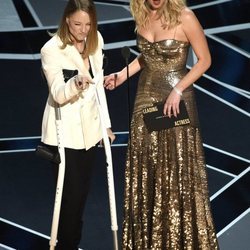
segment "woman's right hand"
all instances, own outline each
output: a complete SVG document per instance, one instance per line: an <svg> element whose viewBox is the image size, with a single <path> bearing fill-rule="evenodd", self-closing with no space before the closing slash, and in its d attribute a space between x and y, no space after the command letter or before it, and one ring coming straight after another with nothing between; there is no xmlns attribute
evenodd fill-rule
<svg viewBox="0 0 250 250"><path fill-rule="evenodd" d="M114 90L115 88L123 83L122 76L121 72L115 72L117 73L112 73L109 75L104 77L104 87L109 90Z"/></svg>
<svg viewBox="0 0 250 250"><path fill-rule="evenodd" d="M92 82L92 79L88 77L80 75L76 75L75 77L74 75L74 82L77 89L81 91L86 90Z"/></svg>

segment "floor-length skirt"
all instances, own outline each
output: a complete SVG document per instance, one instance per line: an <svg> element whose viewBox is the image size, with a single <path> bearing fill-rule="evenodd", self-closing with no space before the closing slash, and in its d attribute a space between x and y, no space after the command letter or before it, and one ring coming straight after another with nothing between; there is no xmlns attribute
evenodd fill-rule
<svg viewBox="0 0 250 250"><path fill-rule="evenodd" d="M138 98L134 111L131 126L126 165L125 176L124 213L123 228L122 249L144 250L148 249L155 250L183 250L187 249L194 250L198 249L207 250L214 250L218 249L218 245L211 212L207 181L206 167L199 126L192 124L160 131L154 131L149 133L143 121L143 116L141 110L136 108L140 106L140 101ZM192 90L184 97L190 115L193 121L196 120L196 113Z"/></svg>

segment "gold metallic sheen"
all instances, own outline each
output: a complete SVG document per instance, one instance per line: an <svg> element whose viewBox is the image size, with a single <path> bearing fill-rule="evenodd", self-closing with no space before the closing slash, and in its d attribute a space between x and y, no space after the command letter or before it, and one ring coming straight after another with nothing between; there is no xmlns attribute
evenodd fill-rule
<svg viewBox="0 0 250 250"><path fill-rule="evenodd" d="M125 177L124 217L123 226L122 250L215 250L219 249L210 208L206 169L193 87L192 85L184 91L182 97L187 107L191 123L187 125L160 131L148 132L144 124L142 110L154 102L165 100L175 85L187 73L186 64L189 47L189 43L171 39L153 43L138 35L137 44L144 60L145 66L140 75L132 120L130 137L127 154Z"/></svg>

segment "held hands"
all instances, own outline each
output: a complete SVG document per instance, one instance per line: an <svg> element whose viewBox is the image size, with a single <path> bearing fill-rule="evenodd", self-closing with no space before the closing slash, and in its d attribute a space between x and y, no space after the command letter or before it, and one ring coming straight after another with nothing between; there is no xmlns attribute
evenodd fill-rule
<svg viewBox="0 0 250 250"><path fill-rule="evenodd" d="M171 115L174 115L176 118L179 113L179 105L182 94L182 92L176 87L174 87L174 88L170 93L164 105L164 108L163 113L169 117L171 117Z"/></svg>
<svg viewBox="0 0 250 250"><path fill-rule="evenodd" d="M84 76L80 75L76 75L75 77L74 75L74 81L76 88L80 91L86 90L86 89L90 86L88 85L93 83L91 78Z"/></svg>

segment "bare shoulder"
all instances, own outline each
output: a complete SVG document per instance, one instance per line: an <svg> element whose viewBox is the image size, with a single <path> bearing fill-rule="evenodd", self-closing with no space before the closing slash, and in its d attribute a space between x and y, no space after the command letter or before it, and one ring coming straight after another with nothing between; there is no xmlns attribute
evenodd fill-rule
<svg viewBox="0 0 250 250"><path fill-rule="evenodd" d="M187 36L188 32L190 34L196 31L201 31L203 30L201 25L195 14L192 10L187 7L183 9L181 13L181 25L183 30L186 34Z"/></svg>
<svg viewBox="0 0 250 250"><path fill-rule="evenodd" d="M197 22L197 18L192 10L187 7L185 7L181 12L181 16L180 16L182 24L189 24L195 22Z"/></svg>

